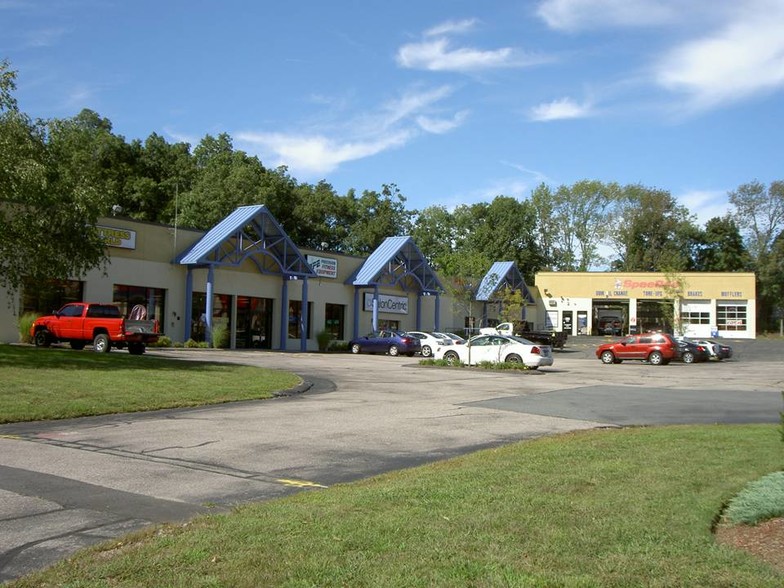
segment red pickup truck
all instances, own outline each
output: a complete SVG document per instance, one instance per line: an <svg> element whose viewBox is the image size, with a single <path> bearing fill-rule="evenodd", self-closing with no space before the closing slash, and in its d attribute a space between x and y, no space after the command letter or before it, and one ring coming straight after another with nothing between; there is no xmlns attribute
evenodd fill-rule
<svg viewBox="0 0 784 588"><path fill-rule="evenodd" d="M106 353L113 347L121 349L127 346L130 354L140 355L145 352L147 344L156 342L160 335L157 320L133 320L125 319L117 306L109 304L76 302L67 304L51 315L40 317L31 326L30 334L36 347L46 347L57 342L69 342L73 349L82 349L91 342L95 352ZM146 315L146 311L141 306L142 313L135 312L135 307L130 316Z"/></svg>

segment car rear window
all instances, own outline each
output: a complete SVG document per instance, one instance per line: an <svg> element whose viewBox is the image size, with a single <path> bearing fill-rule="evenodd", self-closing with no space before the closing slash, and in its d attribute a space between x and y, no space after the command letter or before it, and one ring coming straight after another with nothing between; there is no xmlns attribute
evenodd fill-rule
<svg viewBox="0 0 784 588"><path fill-rule="evenodd" d="M92 305L88 308L87 317L100 318L121 318L121 314L118 307L110 305Z"/></svg>

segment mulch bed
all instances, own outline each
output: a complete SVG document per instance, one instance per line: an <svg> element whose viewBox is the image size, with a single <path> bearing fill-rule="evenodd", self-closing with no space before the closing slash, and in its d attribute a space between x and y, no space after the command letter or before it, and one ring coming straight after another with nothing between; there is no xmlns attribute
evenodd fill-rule
<svg viewBox="0 0 784 588"><path fill-rule="evenodd" d="M747 525L719 525L715 531L716 540L721 544L728 545L746 551L784 573L784 518L775 518L753 526Z"/></svg>

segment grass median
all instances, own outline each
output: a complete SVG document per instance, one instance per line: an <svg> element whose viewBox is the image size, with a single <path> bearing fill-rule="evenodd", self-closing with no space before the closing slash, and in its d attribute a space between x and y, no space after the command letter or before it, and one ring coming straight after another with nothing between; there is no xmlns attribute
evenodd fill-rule
<svg viewBox="0 0 784 588"><path fill-rule="evenodd" d="M0 344L0 423L54 419L194 406L242 400L269 398L276 392L289 389L301 383L301 379L292 373L255 367L224 364L205 361L184 361L147 355L135 356L121 352L104 354L60 348L40 349Z"/></svg>
<svg viewBox="0 0 784 588"><path fill-rule="evenodd" d="M160 527L86 551L47 571L10 583L9 588L36 586L185 586L355 586L521 586L716 586L781 587L784 575L741 552L715 543L711 529L724 504L750 480L782 468L782 446L776 426L769 425L687 426L586 431L515 444L329 489L308 491L283 499L239 507L230 514L206 516L184 525Z"/></svg>

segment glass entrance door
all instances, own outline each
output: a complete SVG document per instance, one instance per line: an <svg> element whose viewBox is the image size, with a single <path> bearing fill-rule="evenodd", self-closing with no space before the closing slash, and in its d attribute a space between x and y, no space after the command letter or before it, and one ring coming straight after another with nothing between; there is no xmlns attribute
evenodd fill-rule
<svg viewBox="0 0 784 588"><path fill-rule="evenodd" d="M271 349L272 343L272 331L273 299L242 296L237 296L237 321L236 348L252 348Z"/></svg>

